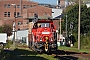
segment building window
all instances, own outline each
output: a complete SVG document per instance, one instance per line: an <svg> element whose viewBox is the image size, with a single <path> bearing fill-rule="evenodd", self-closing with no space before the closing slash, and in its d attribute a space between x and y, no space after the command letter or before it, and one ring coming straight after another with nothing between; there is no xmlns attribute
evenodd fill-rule
<svg viewBox="0 0 90 60"><path fill-rule="evenodd" d="M44 14L45 15L47 15L46 11Z"/></svg>
<svg viewBox="0 0 90 60"><path fill-rule="evenodd" d="M4 4L5 9L7 6L7 4Z"/></svg>
<svg viewBox="0 0 90 60"><path fill-rule="evenodd" d="M21 23L22 22L18 21L18 25L21 25Z"/></svg>
<svg viewBox="0 0 90 60"><path fill-rule="evenodd" d="M23 8L27 8L27 6L25 5L23 5Z"/></svg>
<svg viewBox="0 0 90 60"><path fill-rule="evenodd" d="M4 12L4 17L10 17L10 12Z"/></svg>
<svg viewBox="0 0 90 60"><path fill-rule="evenodd" d="M27 8L29 8L29 5L27 5Z"/></svg>
<svg viewBox="0 0 90 60"><path fill-rule="evenodd" d="M33 5L30 5L30 9L32 6Z"/></svg>
<svg viewBox="0 0 90 60"><path fill-rule="evenodd" d="M20 30L20 28L17 29Z"/></svg>
<svg viewBox="0 0 90 60"><path fill-rule="evenodd" d="M29 22L26 22L26 24L29 24Z"/></svg>
<svg viewBox="0 0 90 60"><path fill-rule="evenodd" d="M8 12L8 17L10 17L10 12Z"/></svg>
<svg viewBox="0 0 90 60"><path fill-rule="evenodd" d="M4 17L7 17L7 12L4 12Z"/></svg>
<svg viewBox="0 0 90 60"><path fill-rule="evenodd" d="M7 8L10 8L10 4L9 5L8 3Z"/></svg>
<svg viewBox="0 0 90 60"><path fill-rule="evenodd" d="M20 8L20 5L17 5L17 8Z"/></svg>
<svg viewBox="0 0 90 60"><path fill-rule="evenodd" d="M20 12L17 12L17 17L20 16Z"/></svg>
<svg viewBox="0 0 90 60"><path fill-rule="evenodd" d="M26 43L26 37L22 37L22 43Z"/></svg>

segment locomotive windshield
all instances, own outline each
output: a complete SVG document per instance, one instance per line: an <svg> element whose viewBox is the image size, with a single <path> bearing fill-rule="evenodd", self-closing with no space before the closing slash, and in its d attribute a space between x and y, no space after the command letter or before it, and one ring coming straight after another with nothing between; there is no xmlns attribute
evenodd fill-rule
<svg viewBox="0 0 90 60"><path fill-rule="evenodd" d="M50 27L50 23L38 23L38 27Z"/></svg>

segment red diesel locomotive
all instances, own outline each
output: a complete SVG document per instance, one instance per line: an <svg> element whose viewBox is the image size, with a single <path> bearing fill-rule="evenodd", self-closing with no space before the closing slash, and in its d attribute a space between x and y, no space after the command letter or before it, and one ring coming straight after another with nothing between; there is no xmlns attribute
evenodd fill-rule
<svg viewBox="0 0 90 60"><path fill-rule="evenodd" d="M44 20L45 19L41 20L38 20L38 21L34 23L32 30L31 37L29 43L29 47L33 49L34 51L41 52L47 52L56 51L57 49L57 35L55 27L53 24L53 21L48 19Z"/></svg>

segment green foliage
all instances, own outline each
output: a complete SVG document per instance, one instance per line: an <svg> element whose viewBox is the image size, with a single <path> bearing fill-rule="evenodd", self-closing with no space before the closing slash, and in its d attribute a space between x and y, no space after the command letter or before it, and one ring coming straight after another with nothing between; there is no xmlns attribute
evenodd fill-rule
<svg viewBox="0 0 90 60"><path fill-rule="evenodd" d="M64 21L62 24L62 30L66 31L65 30L66 20L66 13L67 15L67 23L68 33L68 35L70 31L71 33L70 24L71 22L75 23L73 25L74 27L73 32L77 33L77 31L78 25L77 27L78 21L78 4L77 4L73 6L72 4L70 8L68 8L69 10L66 10L65 14L64 12L64 17L62 18ZM66 9L67 9L67 8L66 8Z"/></svg>
<svg viewBox="0 0 90 60"><path fill-rule="evenodd" d="M74 5L74 6L72 5L70 8L68 8L68 10L66 10L66 12L64 14L67 14L67 19L68 20L67 23L69 24L67 26L68 27L68 32L70 32L71 29L70 29L70 24L72 22L74 23L73 26L74 26L74 29L73 30L74 33L77 33L78 32L78 12L79 10L78 9L79 7L78 7L78 4ZM87 6L86 5L83 5L81 6L81 34L88 33L88 31L90 31L90 28L89 27L90 27L89 21L90 22L89 18L90 19L89 15L90 16L90 8L87 8ZM64 23L62 23L62 30L65 30L65 23L66 23L66 21L64 21ZM66 20L66 16L64 15L63 19ZM73 7L71 8L71 7ZM66 8L67 9L67 8Z"/></svg>
<svg viewBox="0 0 90 60"><path fill-rule="evenodd" d="M72 34L76 34L74 35L76 40L76 41L74 45L75 45L76 48L78 45L77 41L78 43L77 39L78 41L77 37L78 39L77 35L78 37L78 23L79 9L79 5L77 4L73 6L72 4L71 6L66 8L67 9L66 12L63 12L64 15L62 19L65 21L62 23L62 31L65 31L66 27L66 13L67 15L67 24L68 32L68 36L71 32L70 25L71 22L75 23L73 25L74 28L72 30ZM90 8L87 8L87 6L83 4L82 6L81 4L81 18L80 22L81 20L80 24L80 28L81 38L80 36L81 40L81 46L89 46L90 44L89 40L90 42L90 37L89 39L90 35L90 22L89 24L90 20ZM85 36L85 34L86 34L86 35Z"/></svg>
<svg viewBox="0 0 90 60"><path fill-rule="evenodd" d="M7 40L7 44L6 44L5 48L10 48L10 46L11 46L13 42L11 40Z"/></svg>
<svg viewBox="0 0 90 60"><path fill-rule="evenodd" d="M78 46L78 42L75 42L74 45L75 48L79 47Z"/></svg>
<svg viewBox="0 0 90 60"><path fill-rule="evenodd" d="M84 48L90 48L90 37L86 35L81 35L81 47Z"/></svg>

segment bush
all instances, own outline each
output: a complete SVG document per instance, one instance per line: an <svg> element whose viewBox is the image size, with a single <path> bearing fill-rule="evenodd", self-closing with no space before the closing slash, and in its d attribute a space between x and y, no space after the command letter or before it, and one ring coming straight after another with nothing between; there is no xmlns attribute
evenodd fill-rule
<svg viewBox="0 0 90 60"><path fill-rule="evenodd" d="M86 34L81 34L80 37L81 35L80 40L81 48L86 48L86 49L90 48L90 33ZM74 43L74 47L77 48L78 46L78 35L77 34L73 34L75 38L76 42Z"/></svg>
<svg viewBox="0 0 90 60"><path fill-rule="evenodd" d="M10 48L10 46L11 46L13 42L11 40L7 40L7 44L6 44L5 48Z"/></svg>
<svg viewBox="0 0 90 60"><path fill-rule="evenodd" d="M75 48L79 47L78 46L78 42L75 42L74 45Z"/></svg>

